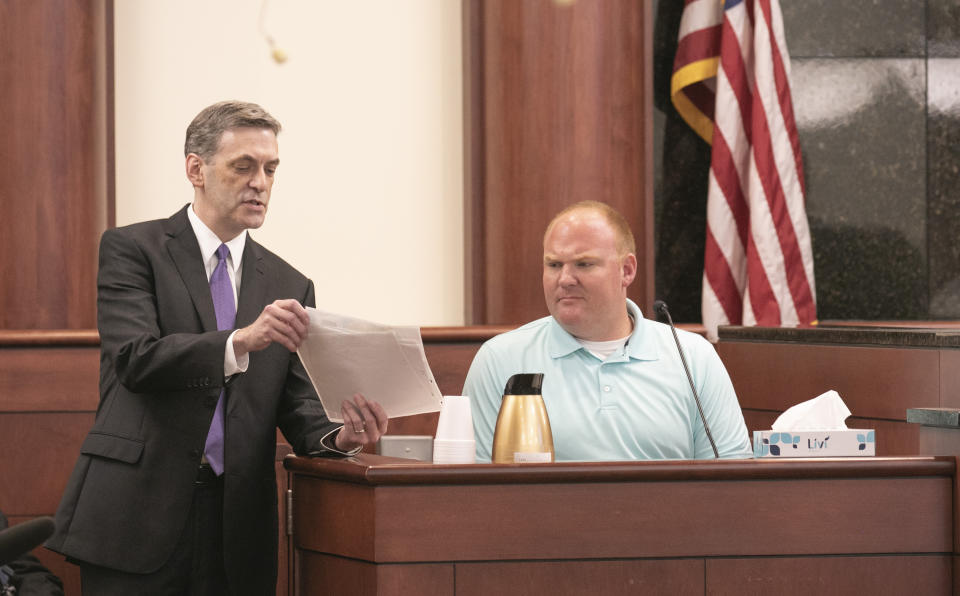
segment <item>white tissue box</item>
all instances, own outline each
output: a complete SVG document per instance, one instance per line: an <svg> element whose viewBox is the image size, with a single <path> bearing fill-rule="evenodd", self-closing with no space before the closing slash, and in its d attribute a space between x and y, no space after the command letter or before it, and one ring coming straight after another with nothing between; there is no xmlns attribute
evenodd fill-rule
<svg viewBox="0 0 960 596"><path fill-rule="evenodd" d="M875 431L871 429L844 429L825 431L777 431L771 430L753 431L754 456L758 458L826 457L875 456L876 452Z"/></svg>

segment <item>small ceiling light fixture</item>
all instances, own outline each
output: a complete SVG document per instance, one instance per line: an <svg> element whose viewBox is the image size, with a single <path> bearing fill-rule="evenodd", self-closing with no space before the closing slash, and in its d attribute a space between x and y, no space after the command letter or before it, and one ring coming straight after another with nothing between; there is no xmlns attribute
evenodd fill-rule
<svg viewBox="0 0 960 596"><path fill-rule="evenodd" d="M282 64L286 62L288 58L286 51L277 46L273 37L267 32L265 24L265 17L269 0L263 0L261 7L259 19L259 27L260 31L270 48L271 52L271 56L277 64Z"/></svg>

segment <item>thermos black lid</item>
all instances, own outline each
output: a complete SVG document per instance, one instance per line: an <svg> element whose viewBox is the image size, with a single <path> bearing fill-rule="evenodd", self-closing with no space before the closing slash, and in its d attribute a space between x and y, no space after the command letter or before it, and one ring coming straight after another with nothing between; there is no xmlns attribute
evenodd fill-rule
<svg viewBox="0 0 960 596"><path fill-rule="evenodd" d="M523 373L513 375L508 380L504 391L504 395L541 395L541 390L543 377L543 373Z"/></svg>

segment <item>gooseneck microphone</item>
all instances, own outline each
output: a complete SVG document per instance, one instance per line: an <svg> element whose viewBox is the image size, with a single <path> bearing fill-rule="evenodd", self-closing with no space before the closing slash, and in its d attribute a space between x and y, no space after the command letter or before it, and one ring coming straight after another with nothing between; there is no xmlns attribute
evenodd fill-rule
<svg viewBox="0 0 960 596"><path fill-rule="evenodd" d="M694 383L671 316L665 302L657 299L654 303L654 311L667 317L682 363L696 403L699 414L703 423L706 434L716 458L719 459L719 454L703 411L701 403Z"/></svg>
<svg viewBox="0 0 960 596"><path fill-rule="evenodd" d="M10 527L0 532L0 565L4 565L19 558L40 545L54 534L55 527L54 520L48 516L33 519Z"/></svg>

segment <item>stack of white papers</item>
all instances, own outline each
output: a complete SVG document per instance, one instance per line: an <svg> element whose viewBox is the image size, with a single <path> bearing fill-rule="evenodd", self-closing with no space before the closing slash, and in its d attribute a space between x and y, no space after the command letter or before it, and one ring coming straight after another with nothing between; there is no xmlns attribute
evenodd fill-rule
<svg viewBox="0 0 960 596"><path fill-rule="evenodd" d="M439 411L442 397L425 357L419 328L412 326L393 327L349 317L307 308L310 319L308 336L297 351L330 420L342 423L341 405L344 400L350 400L355 393L361 393L366 398L380 403L390 418Z"/></svg>

